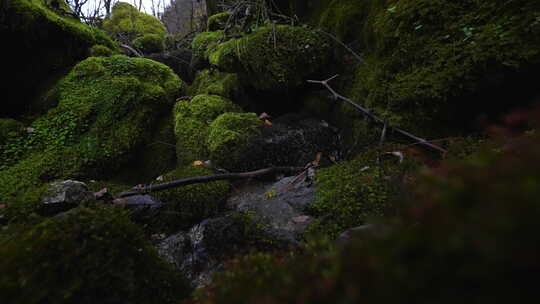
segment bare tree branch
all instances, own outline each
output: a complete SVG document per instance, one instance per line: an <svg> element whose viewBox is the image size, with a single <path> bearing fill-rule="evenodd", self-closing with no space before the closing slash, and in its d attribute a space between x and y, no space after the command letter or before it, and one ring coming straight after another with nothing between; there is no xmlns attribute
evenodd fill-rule
<svg viewBox="0 0 540 304"><path fill-rule="evenodd" d="M126 44L120 44L120 46L132 52L135 56L140 57L145 57L140 52L136 50L132 47Z"/></svg>
<svg viewBox="0 0 540 304"><path fill-rule="evenodd" d="M399 128L387 125L385 121L371 113L368 109L360 105L348 98L341 95L334 90L328 83L330 81L334 79L340 75L335 75L328 79L320 81L314 80L307 80L308 83L320 84L329 90L335 99L339 99L348 103L364 114L368 118L373 121L385 125L389 129L404 136L414 140L419 144L426 146L444 153L448 151L420 137L414 135L406 131Z"/></svg>

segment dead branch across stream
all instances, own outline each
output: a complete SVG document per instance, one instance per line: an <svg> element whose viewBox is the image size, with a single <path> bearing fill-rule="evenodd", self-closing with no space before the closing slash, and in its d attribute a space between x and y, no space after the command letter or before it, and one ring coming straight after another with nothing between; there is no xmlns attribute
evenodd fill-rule
<svg viewBox="0 0 540 304"><path fill-rule="evenodd" d="M223 180L238 180L259 177L270 174L283 173L297 173L307 169L304 167L272 167L254 171L238 173L230 173L201 176L180 179L164 183L137 188L125 191L119 194L116 198L121 198L126 197L151 193L176 187L199 183L209 182Z"/></svg>
<svg viewBox="0 0 540 304"><path fill-rule="evenodd" d="M371 111L348 98L341 95L334 90L328 83L340 75L335 75L330 78L325 80L320 81L314 80L307 80L308 83L321 84L331 93L335 99L339 99L348 103L358 110L363 113L365 117L377 123L383 124L386 132L386 128L391 130L404 136L414 140L418 144L426 146L439 151L443 153L443 154L447 152L445 149L434 144L427 140L420 137L414 135L406 131L396 127L389 126L386 121L378 117L371 113Z"/></svg>

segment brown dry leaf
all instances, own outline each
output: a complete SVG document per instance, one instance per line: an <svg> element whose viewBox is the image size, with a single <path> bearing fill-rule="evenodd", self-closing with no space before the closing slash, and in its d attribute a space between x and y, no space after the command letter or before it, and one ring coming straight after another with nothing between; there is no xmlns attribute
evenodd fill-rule
<svg viewBox="0 0 540 304"><path fill-rule="evenodd" d="M266 126L272 126L273 125L272 122L266 119L265 118L264 123Z"/></svg>
<svg viewBox="0 0 540 304"><path fill-rule="evenodd" d="M336 157L332 156L329 156L329 158L333 163L337 164Z"/></svg>
<svg viewBox="0 0 540 304"><path fill-rule="evenodd" d="M204 164L204 162L200 160L196 160L198 161L194 161L192 164L192 166L203 166Z"/></svg>
<svg viewBox="0 0 540 304"><path fill-rule="evenodd" d="M7 205L5 204L0 204L0 209L8 208L7 207Z"/></svg>
<svg viewBox="0 0 540 304"><path fill-rule="evenodd" d="M319 166L322 156L322 152L318 152L316 155L316 156L315 160L312 161L312 165L317 166Z"/></svg>

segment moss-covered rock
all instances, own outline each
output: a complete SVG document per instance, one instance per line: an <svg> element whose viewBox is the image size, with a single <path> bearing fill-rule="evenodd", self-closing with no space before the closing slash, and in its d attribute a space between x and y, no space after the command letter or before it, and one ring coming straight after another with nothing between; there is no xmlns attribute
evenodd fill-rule
<svg viewBox="0 0 540 304"><path fill-rule="evenodd" d="M218 95L229 99L238 104L242 104L245 98L243 89L238 79L238 74L220 72L216 70L205 69L207 70L198 71L192 84L188 90L188 94L192 96L200 94L205 94Z"/></svg>
<svg viewBox="0 0 540 304"><path fill-rule="evenodd" d="M207 27L208 31L212 31L225 30L225 26L226 26L229 19L230 19L231 15L229 12L222 12L208 17L207 23Z"/></svg>
<svg viewBox="0 0 540 304"><path fill-rule="evenodd" d="M108 57L113 55L114 53L111 49L103 45L98 45L100 44L92 46L90 53L92 57Z"/></svg>
<svg viewBox="0 0 540 304"><path fill-rule="evenodd" d="M0 251L0 288L5 303L36 303L52 301L59 303L120 303L126 301L132 303L175 303L189 294L190 289L179 273L175 272L163 261L135 224L130 221L127 213L118 208L98 205L89 208L81 208L64 216L46 220L32 227L8 230L1 235L2 244Z"/></svg>
<svg viewBox="0 0 540 304"><path fill-rule="evenodd" d="M92 57L78 64L58 86L59 101L58 106L32 123L33 132L27 135L19 144L18 163L5 165L0 172L0 200L5 202L18 201L17 197L28 190L50 180L67 177L74 178L103 178L117 174L119 169L136 155L136 151L153 142L150 136L163 114L172 109L175 97L182 93L183 85L177 76L166 66L146 59L114 56L110 57Z"/></svg>
<svg viewBox="0 0 540 304"><path fill-rule="evenodd" d="M308 75L312 74L324 66L328 59L330 43L321 35L304 27L296 27L284 25L259 27L254 33L219 44L208 52L210 63L225 71L239 73L242 81L260 90L277 90L296 87L304 83Z"/></svg>
<svg viewBox="0 0 540 304"><path fill-rule="evenodd" d="M495 112L515 104L515 100L528 101L536 90L536 85L530 78L538 72L540 61L540 41L539 28L540 4L524 0L508 2L503 10L497 1L462 1L450 4L444 1L407 0L372 8L367 17L368 21L361 35L374 37L374 41L366 46L365 65L358 66L356 83L351 95L393 123L407 129L426 133L431 131L437 135L445 125L462 126L480 113Z"/></svg>
<svg viewBox="0 0 540 304"><path fill-rule="evenodd" d="M229 181L217 181L215 182L203 183L183 186L170 189L156 193L156 196L161 200L166 203L165 212L162 212L162 225L166 226L165 229L173 232L179 229L187 229L207 218L216 215L229 190ZM174 170L163 176L163 182L166 182L178 179L200 176L211 175L212 171L201 166L189 166L189 165Z"/></svg>
<svg viewBox="0 0 540 304"><path fill-rule="evenodd" d="M407 168L405 165L397 165L398 159L384 159L373 150L362 154L350 161L346 161L334 166L319 170L316 177L316 200L310 207L312 213L319 218L309 227L309 233L322 233L330 237L334 238L347 229L365 224L368 219L385 216L392 211L391 201L392 195L395 195L395 186L401 184L399 179ZM378 165L377 157L381 158Z"/></svg>
<svg viewBox="0 0 540 304"><path fill-rule="evenodd" d="M162 52L164 48L164 36L156 34L146 34L142 36L133 40L133 46L140 50L145 54Z"/></svg>
<svg viewBox="0 0 540 304"><path fill-rule="evenodd" d="M220 31L204 32L200 33L194 37L191 46L193 52L192 61L192 65L196 68L202 67L207 64L208 60L208 53L220 42L224 39L224 35L223 31L219 30Z"/></svg>
<svg viewBox="0 0 540 304"><path fill-rule="evenodd" d="M232 261L229 270L214 276L213 287L207 289L199 303L394 303L404 299L417 303L458 303L464 294L480 303L502 303L528 299L537 295L537 286L525 275L539 268L536 257L540 249L540 237L537 232L540 227L540 207L538 203L540 176L540 140L537 135L515 138L502 149L486 146L469 158L458 162L443 163L438 169L410 180L414 196L400 198L400 204L403 208L399 218L385 222L388 231L370 234L360 231L352 235L352 240L341 249L309 244L309 248L285 257L266 254L256 254Z"/></svg>
<svg viewBox="0 0 540 304"><path fill-rule="evenodd" d="M260 135L260 128L262 124L261 120L253 113L224 113L216 118L210 125L207 141L208 148L211 160L219 167L231 170L237 170L243 168L242 163L243 154L248 151L248 145L249 141L252 137Z"/></svg>
<svg viewBox="0 0 540 304"><path fill-rule="evenodd" d="M148 34L158 35L162 39L164 39L166 33L166 29L159 19L153 16L141 12L133 6L125 2L117 2L112 9L111 15L103 21L103 29L113 37L125 43L130 43L135 39Z"/></svg>
<svg viewBox="0 0 540 304"><path fill-rule="evenodd" d="M61 74L78 61L86 58L89 54L89 48L95 44L101 44L113 49L117 48L113 41L97 28L85 25L73 16L66 3L62 0L49 1L41 0L1 0L0 5L0 34L5 42L2 55L6 59L2 69L4 77L2 87L4 87L0 115L7 114L19 114L27 109L28 105L41 93L43 89L40 84L57 74Z"/></svg>
<svg viewBox="0 0 540 304"><path fill-rule="evenodd" d="M204 160L209 156L209 152L207 144L207 138L210 132L209 128L211 123L220 115L227 112L240 112L240 108L227 99L217 95L207 95L204 94L195 96L191 101L178 101L174 108L175 118L175 133L177 140L177 155L178 163L182 165L188 164L196 160Z"/></svg>

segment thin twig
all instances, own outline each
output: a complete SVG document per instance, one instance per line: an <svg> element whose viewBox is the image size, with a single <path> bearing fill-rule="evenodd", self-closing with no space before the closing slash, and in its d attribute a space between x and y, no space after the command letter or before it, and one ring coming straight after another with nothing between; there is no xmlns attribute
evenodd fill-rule
<svg viewBox="0 0 540 304"><path fill-rule="evenodd" d="M336 37L333 35L321 29L318 29L316 30L326 35L331 38L336 42L342 46L354 56L360 63L365 64L365 62L360 55L359 55L355 52L348 46Z"/></svg>
<svg viewBox="0 0 540 304"><path fill-rule="evenodd" d="M252 178L270 174L273 173L295 173L306 169L303 167L273 167L249 172L235 173L217 174L204 176L200 176L181 179L159 184L128 190L121 193L116 198L120 198L138 195L164 190L176 187L199 183L223 180L236 180Z"/></svg>
<svg viewBox="0 0 540 304"><path fill-rule="evenodd" d="M384 120L378 117L373 114L366 108L360 105L348 98L341 95L334 90L328 83L330 81L334 79L340 75L335 75L328 79L320 81L314 80L307 80L308 83L320 84L327 88L331 93L335 99L339 99L348 103L364 114L366 118L378 123L385 125L386 123ZM410 138L414 140L419 144L424 145L431 148L439 151L443 153L448 151L436 145L431 143L425 139L414 135L406 131L399 128L390 126L388 124L387 128L406 137Z"/></svg>

